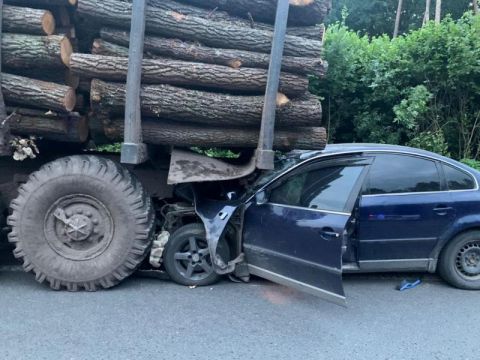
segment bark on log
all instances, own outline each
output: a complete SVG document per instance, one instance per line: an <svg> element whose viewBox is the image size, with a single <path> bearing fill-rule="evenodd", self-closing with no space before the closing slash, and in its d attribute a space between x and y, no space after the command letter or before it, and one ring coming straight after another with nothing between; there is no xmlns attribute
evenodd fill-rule
<svg viewBox="0 0 480 360"><path fill-rule="evenodd" d="M7 67L12 68L54 68L63 67L68 64L68 61L72 52L72 46L70 41L67 37L54 35L46 36L38 36L19 34L3 34L2 39L2 64Z"/></svg>
<svg viewBox="0 0 480 360"><path fill-rule="evenodd" d="M2 88L6 102L12 104L25 105L49 110L64 111L62 112L74 110L76 98L74 89L70 87L57 84L10 74L2 73Z"/></svg>
<svg viewBox="0 0 480 360"><path fill-rule="evenodd" d="M221 49L203 46L196 43L188 42L176 39L169 39L151 36L146 36L144 43L144 51L148 53L146 57L152 57L151 54L182 60L229 66L234 68L245 67L268 69L269 65L270 55L261 53L243 50ZM304 75L310 75L324 76L326 68L324 61L319 58L284 56L282 66L283 71ZM109 53L114 56L124 56L125 52L128 57L128 49L115 47L110 44L113 43L128 47L129 43L129 33L125 31L116 30L108 28L103 28L100 33L102 38L111 43L100 43L94 46L99 46L99 51L106 54Z"/></svg>
<svg viewBox="0 0 480 360"><path fill-rule="evenodd" d="M38 35L50 35L54 33L55 29L55 20L52 13L47 10L29 8L12 6L7 5L3 7L3 31L5 32L20 33Z"/></svg>
<svg viewBox="0 0 480 360"><path fill-rule="evenodd" d="M74 6L77 4L77 0L4 0L5 4L27 7L36 8L40 8L40 9L53 6Z"/></svg>
<svg viewBox="0 0 480 360"><path fill-rule="evenodd" d="M270 24L255 21L255 19L246 19L236 16L228 14L227 12L216 9L207 9L171 0L149 0L148 5L164 10L171 10L185 15L189 15L209 20L226 22L232 25L263 30L267 30L273 32L273 26ZM295 36L300 36L316 40L320 40L323 38L324 26L305 26L303 27L291 27L287 28L287 34Z"/></svg>
<svg viewBox="0 0 480 360"><path fill-rule="evenodd" d="M113 56L122 57L128 57L128 48L120 45L115 44L104 40L99 38L94 40L91 49L91 53L95 55ZM145 53L143 58L149 58Z"/></svg>
<svg viewBox="0 0 480 360"><path fill-rule="evenodd" d="M273 24L275 19L277 0L179 0L186 3L212 10L216 8L248 19L251 17L256 21L261 21ZM323 23L326 16L332 7L331 0L298 1L292 0L289 12L288 24L301 26L312 25ZM302 6L294 6L296 5L304 5Z"/></svg>
<svg viewBox="0 0 480 360"><path fill-rule="evenodd" d="M7 110L10 116L10 125L12 134L29 136L32 135L39 136L45 139L49 140L67 142L83 143L87 140L89 132L87 119L77 113L62 114L49 111L45 111L22 108L9 107Z"/></svg>
<svg viewBox="0 0 480 360"><path fill-rule="evenodd" d="M272 33L269 31L246 28L213 21L191 16L187 16L176 12L163 10L147 6L146 25L147 32L152 32L164 36L184 39L194 41L198 41L212 47L229 48L269 53L271 49ZM97 19L105 24L125 28L129 27L132 8L131 4L113 0L105 0L101 2L94 0L82 0L79 4L77 10L81 16L87 16ZM284 54L290 56L320 57L322 49L322 42L293 36L287 35L285 41Z"/></svg>
<svg viewBox="0 0 480 360"><path fill-rule="evenodd" d="M211 89L224 90L235 93L253 93L264 94L267 81L267 70L248 68L235 69L225 66L165 59L144 59L142 65L142 82L146 84L166 84ZM75 53L71 55L69 67L72 71L82 77L102 79L121 82L126 81L128 66L128 58ZM302 95L308 91L308 79L287 73L282 73L280 78L279 91L292 97Z"/></svg>
<svg viewBox="0 0 480 360"><path fill-rule="evenodd" d="M66 85L76 89L79 84L79 80L78 76L74 74L68 69L60 69L56 68L52 69L47 69L40 71L36 68L32 67L27 69L16 69L8 68L4 69L6 72L11 74L29 78L39 80L56 83L62 85Z"/></svg>
<svg viewBox="0 0 480 360"><path fill-rule="evenodd" d="M167 85L143 85L141 95L141 111L144 116L167 118L180 121L229 126L260 125L261 121L264 100L264 96L238 96L185 89ZM283 94L277 102L277 116L276 121L279 126L317 126L321 123L322 111L320 102L313 96L301 101L289 101ZM91 88L91 103L93 107L107 110L112 114L122 114L124 110L125 88L124 84L108 83L94 78Z"/></svg>
<svg viewBox="0 0 480 360"><path fill-rule="evenodd" d="M258 129L242 128L229 128L227 132L225 128L217 127L211 127L188 124L178 124L170 121L150 120L146 120L142 122L142 128L143 138L146 143L152 144L178 146L188 147L193 146L208 148L214 147L227 148L255 148L258 143L258 137L259 133ZM324 128L320 127L306 127L293 130L275 130L274 149L279 150L301 149L308 150L312 149L317 150L324 150L326 143L326 132ZM111 140L122 140L124 121L120 119L106 124L105 133Z"/></svg>

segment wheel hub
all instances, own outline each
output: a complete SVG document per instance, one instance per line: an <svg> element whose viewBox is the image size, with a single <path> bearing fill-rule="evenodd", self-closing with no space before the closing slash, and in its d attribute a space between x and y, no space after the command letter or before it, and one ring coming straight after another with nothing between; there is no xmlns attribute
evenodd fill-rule
<svg viewBox="0 0 480 360"><path fill-rule="evenodd" d="M91 234L93 229L93 225L90 219L86 215L74 214L69 220L65 227L65 232L68 238L69 238L73 241L82 241L87 239Z"/></svg>
<svg viewBox="0 0 480 360"><path fill-rule="evenodd" d="M480 275L480 241L477 241L466 244L459 252L457 256L457 269L465 276L470 277L474 277Z"/></svg>
<svg viewBox="0 0 480 360"><path fill-rule="evenodd" d="M67 258L75 260L84 260L94 258L103 252L109 245L113 237L113 231L114 227L111 215L107 208L97 199L86 195L79 194L75 195L69 195L61 198L54 203L46 215L44 225L46 239L50 246L59 254Z"/></svg>

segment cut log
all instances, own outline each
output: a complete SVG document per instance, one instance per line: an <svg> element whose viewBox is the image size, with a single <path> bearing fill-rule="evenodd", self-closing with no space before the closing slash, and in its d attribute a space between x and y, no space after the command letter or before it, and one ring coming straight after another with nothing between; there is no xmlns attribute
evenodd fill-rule
<svg viewBox="0 0 480 360"><path fill-rule="evenodd" d="M255 51L269 54L271 50L272 32L268 31L246 28L213 21L191 16L187 16L176 12L163 10L147 6L146 25L147 32L152 32L164 36L202 42L207 46ZM105 0L101 2L94 0L81 0L76 11L82 16L94 18L108 25L124 28L129 28L131 14L131 4L113 0ZM320 57L322 49L322 42L288 35L285 37L284 55L291 56Z"/></svg>
<svg viewBox="0 0 480 360"><path fill-rule="evenodd" d="M180 121L229 126L260 125L261 121L264 100L264 96L238 96L185 89L167 85L143 85L141 95L141 111L144 116L167 118ZM301 101L289 101L283 96L283 101L277 105L277 125L282 126L316 126L321 123L322 111L320 102L313 96ZM123 114L126 89L123 84L109 83L94 78L91 88L91 102L94 107L107 109L113 114Z"/></svg>
<svg viewBox="0 0 480 360"><path fill-rule="evenodd" d="M235 69L225 66L164 59L144 59L142 67L142 82L146 84L166 84L202 88L224 90L235 93L253 93L264 94L267 81L267 70L248 68ZM126 81L128 66L128 58L76 53L73 53L70 60L70 69L81 77L94 78L99 78L112 81ZM299 96L308 91L308 79L299 76L286 73L282 73L280 78L279 91L290 96Z"/></svg>
<svg viewBox="0 0 480 360"><path fill-rule="evenodd" d="M207 9L171 0L148 0L148 5L164 10L174 11L181 14L194 16L209 20L227 22L232 25L263 30L273 31L273 26L270 24L254 21L254 19L245 19L237 16L231 15L226 12L216 9ZM299 36L309 38L316 40L321 40L323 37L324 26L305 26L303 27L291 27L287 28L287 34L295 36Z"/></svg>
<svg viewBox="0 0 480 360"><path fill-rule="evenodd" d="M219 9L248 19L251 18L256 21L261 21L273 24L275 19L277 0L179 0L182 2L209 9ZM289 2L291 4L289 12L288 24L301 26L312 25L323 23L326 16L330 11L332 4L332 0L324 0L302 1L294 0Z"/></svg>
<svg viewBox="0 0 480 360"><path fill-rule="evenodd" d="M129 56L128 52L128 48L120 45L115 44L104 40L99 38L94 40L93 45L92 43L91 53L95 55L113 56L122 57L127 57ZM149 57L144 54L144 59Z"/></svg>
<svg viewBox="0 0 480 360"><path fill-rule="evenodd" d="M11 132L16 135L30 136L31 135L38 136L48 140L67 142L83 143L87 140L89 131L87 119L77 113L72 113L64 114L48 111L44 111L22 108L9 107L7 110L10 116L9 121Z"/></svg>
<svg viewBox="0 0 480 360"><path fill-rule="evenodd" d="M7 67L12 68L62 68L68 61L72 52L72 47L70 41L67 37L54 35L46 36L39 36L19 34L3 34L2 39L2 64Z"/></svg>
<svg viewBox="0 0 480 360"><path fill-rule="evenodd" d="M234 68L245 67L268 69L269 65L270 55L261 53L243 50L221 49L203 46L196 43L187 42L176 39L169 39L152 36L145 36L144 49L147 53L147 58L152 54L182 60L229 66ZM304 75L311 75L324 76L326 68L324 61L319 58L284 56L282 66L283 71ZM125 31L121 31L107 28L103 28L100 33L102 38L106 41L128 47L129 43L129 33ZM99 51L105 54L116 56L123 56L128 53L128 49L115 47L108 43L100 43L94 46L99 46Z"/></svg>
<svg viewBox="0 0 480 360"><path fill-rule="evenodd" d="M69 69L61 69L57 68L51 69L43 69L40 71L36 68L32 68L25 69L20 69L4 68L5 72L16 75L33 79L56 83L62 85L66 85L76 89L79 83L79 79L77 75L73 74Z"/></svg>
<svg viewBox="0 0 480 360"><path fill-rule="evenodd" d="M6 4L19 6L35 8L40 8L40 9L53 6L74 6L77 4L77 0L4 0L5 5Z"/></svg>
<svg viewBox="0 0 480 360"><path fill-rule="evenodd" d="M68 86L61 85L54 83L36 80L20 76L2 73L2 80L1 84L5 100L9 104L14 104L31 106L48 110L63 111L72 111L75 106L76 97L74 89Z"/></svg>
<svg viewBox="0 0 480 360"><path fill-rule="evenodd" d="M37 35L50 35L54 33L55 29L55 20L52 13L47 10L35 9L22 7L10 6L6 5L3 9L3 32L21 33Z"/></svg>
<svg viewBox="0 0 480 360"><path fill-rule="evenodd" d="M224 128L218 127L212 127L189 124L178 124L171 121L151 120L146 120L142 122L142 128L143 138L145 142L151 144L179 146L185 147L194 146L209 148L213 147L228 148L254 148L257 146L259 133L258 129L241 128L229 128L228 131ZM324 150L326 143L326 132L324 128L320 127L306 127L293 130L275 130L274 149L278 150L305 149ZM112 140L123 140L124 122L120 119L111 122L105 126L105 134Z"/></svg>

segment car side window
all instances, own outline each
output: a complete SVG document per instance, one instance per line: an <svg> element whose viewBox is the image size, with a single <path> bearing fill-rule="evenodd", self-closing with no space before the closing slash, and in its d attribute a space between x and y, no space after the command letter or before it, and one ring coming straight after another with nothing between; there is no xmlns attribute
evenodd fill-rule
<svg viewBox="0 0 480 360"><path fill-rule="evenodd" d="M376 156L375 160L371 167L369 174L367 194L388 194L405 193L426 192L441 191L441 179L435 162L430 160L412 156L391 154L382 154Z"/></svg>
<svg viewBox="0 0 480 360"><path fill-rule="evenodd" d="M449 190L469 190L475 188L475 182L472 176L460 170L449 165L443 164L444 172L447 184Z"/></svg>
<svg viewBox="0 0 480 360"><path fill-rule="evenodd" d="M333 166L318 169L292 176L280 186L273 189L270 195L269 202L278 204L302 207L306 208L340 212L344 211L352 190L358 179L363 169L363 166Z"/></svg>

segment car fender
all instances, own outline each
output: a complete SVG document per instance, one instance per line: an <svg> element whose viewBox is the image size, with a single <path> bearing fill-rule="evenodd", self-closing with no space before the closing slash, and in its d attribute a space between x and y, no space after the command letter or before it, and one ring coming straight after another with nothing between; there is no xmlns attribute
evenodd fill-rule
<svg viewBox="0 0 480 360"><path fill-rule="evenodd" d="M467 215L456 219L452 225L446 233L442 235L437 244L433 250L431 254L431 258L437 260L442 250L449 241L454 238L459 234L466 231L476 229L480 229L480 215Z"/></svg>
<svg viewBox="0 0 480 360"><path fill-rule="evenodd" d="M206 238L208 245L213 267L216 273L221 274L225 274L233 272L236 264L243 261L243 254L240 254L237 258L230 261L227 259L222 259L220 255L217 252L218 244L231 218L238 208L243 203L234 201L230 202L219 201L202 198L194 189L194 199L195 211L198 217L201 219L206 231Z"/></svg>

